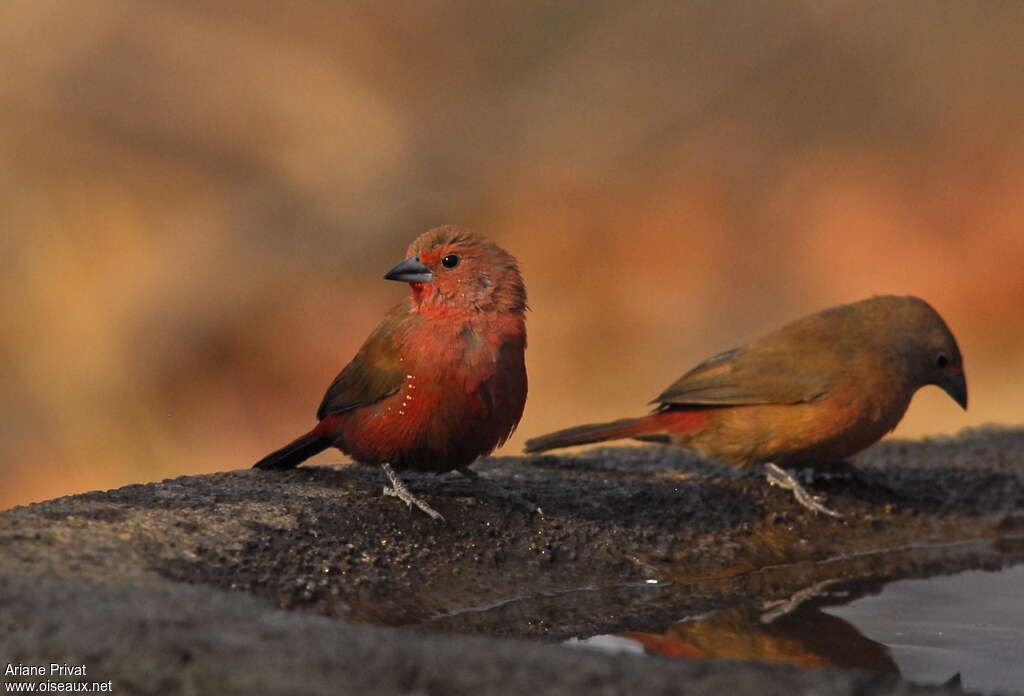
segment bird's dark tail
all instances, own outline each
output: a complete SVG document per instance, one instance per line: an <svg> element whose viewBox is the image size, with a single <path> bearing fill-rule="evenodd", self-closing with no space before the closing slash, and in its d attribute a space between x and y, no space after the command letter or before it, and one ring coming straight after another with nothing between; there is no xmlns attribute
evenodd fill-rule
<svg viewBox="0 0 1024 696"><path fill-rule="evenodd" d="M613 422L583 425L562 430L527 440L523 451L529 453L543 452L552 449L631 437L641 434L646 429L648 417L617 420Z"/></svg>
<svg viewBox="0 0 1024 696"><path fill-rule="evenodd" d="M671 409L653 413L643 417L624 419L611 422L578 426L562 430L525 441L525 453L536 453L558 448L626 438L631 438L648 441L667 442L674 436L681 436L697 431L703 426L706 416L703 410Z"/></svg>
<svg viewBox="0 0 1024 696"><path fill-rule="evenodd" d="M307 459L331 446L332 442L331 438L316 434L314 430L298 438L281 448L267 455L253 465L253 468L264 469L286 469L295 467Z"/></svg>

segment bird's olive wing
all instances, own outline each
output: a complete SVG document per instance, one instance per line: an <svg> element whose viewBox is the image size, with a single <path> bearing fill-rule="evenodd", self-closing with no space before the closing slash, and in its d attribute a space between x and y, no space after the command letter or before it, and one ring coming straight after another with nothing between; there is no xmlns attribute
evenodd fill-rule
<svg viewBox="0 0 1024 696"><path fill-rule="evenodd" d="M803 365L791 355L779 350L751 349L744 347L724 352L712 357L681 377L651 403L725 406L731 405L780 404L806 402L819 398L828 392L830 381L825 373L811 365Z"/></svg>
<svg viewBox="0 0 1024 696"><path fill-rule="evenodd" d="M404 380L404 373L400 361L401 357L395 339L400 330L403 317L408 316L408 308L402 304L391 311L368 338L352 360L337 376L327 390L317 413L317 419L375 403L398 392Z"/></svg>

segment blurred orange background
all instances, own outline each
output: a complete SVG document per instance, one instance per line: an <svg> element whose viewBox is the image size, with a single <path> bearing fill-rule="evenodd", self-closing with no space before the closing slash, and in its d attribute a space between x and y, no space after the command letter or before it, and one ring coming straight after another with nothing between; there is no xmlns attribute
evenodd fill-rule
<svg viewBox="0 0 1024 696"><path fill-rule="evenodd" d="M445 222L468 224L494 238L519 258L530 294L530 398L522 424L503 452L516 453L525 437L581 422L641 413L649 399L694 363L805 313L878 293L915 293L927 299L948 319L966 356L972 403L966 414L934 387L921 391L896 435L915 437L991 422L1023 421L1024 311L1024 2L780 2L580 2L421 0L416 3L91 0L5 0L0 8L0 217L5 265L0 435L4 450L0 507L81 491L184 474L240 468L309 427L325 387L405 288L380 279L420 231Z"/></svg>

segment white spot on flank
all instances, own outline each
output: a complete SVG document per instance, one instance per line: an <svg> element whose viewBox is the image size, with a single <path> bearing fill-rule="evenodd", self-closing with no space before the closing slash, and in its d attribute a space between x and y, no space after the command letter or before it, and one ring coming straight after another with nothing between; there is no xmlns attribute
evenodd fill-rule
<svg viewBox="0 0 1024 696"><path fill-rule="evenodd" d="M408 374L405 376L409 379L415 379L415 378L412 374Z"/></svg>

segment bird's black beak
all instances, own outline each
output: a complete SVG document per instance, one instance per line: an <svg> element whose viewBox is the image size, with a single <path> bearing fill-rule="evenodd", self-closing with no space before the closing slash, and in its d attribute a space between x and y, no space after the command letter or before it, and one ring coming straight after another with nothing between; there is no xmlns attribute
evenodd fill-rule
<svg viewBox="0 0 1024 696"><path fill-rule="evenodd" d="M938 385L942 389L957 403L966 411L968 403L968 393L965 375L961 371L960 373L947 375Z"/></svg>
<svg viewBox="0 0 1024 696"><path fill-rule="evenodd" d="M414 256L405 259L391 269L384 275L384 279L402 282L417 283L431 283L433 276L429 268L420 262L418 256Z"/></svg>

